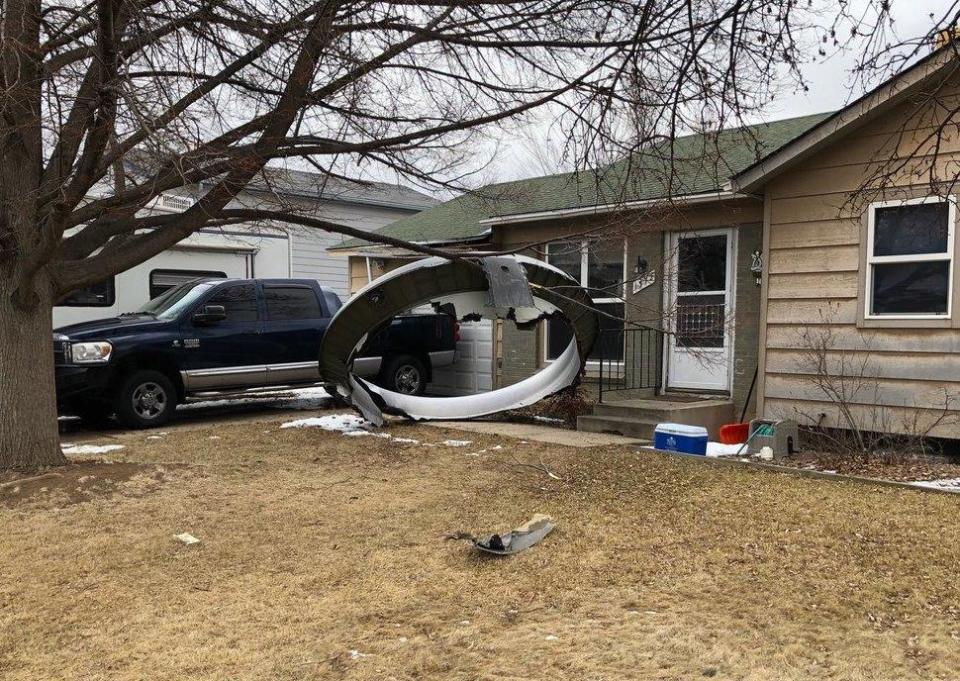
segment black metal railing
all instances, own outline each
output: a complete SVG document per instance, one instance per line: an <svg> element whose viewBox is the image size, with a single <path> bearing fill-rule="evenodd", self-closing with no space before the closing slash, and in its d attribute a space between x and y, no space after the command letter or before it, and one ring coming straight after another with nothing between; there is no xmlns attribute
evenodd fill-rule
<svg viewBox="0 0 960 681"><path fill-rule="evenodd" d="M596 363L598 384L598 402L603 403L605 393L635 390L656 389L661 387L663 359L664 333L658 329L640 327L634 328L601 330L598 340L591 357L592 361L588 366L588 373L593 375L590 364Z"/></svg>

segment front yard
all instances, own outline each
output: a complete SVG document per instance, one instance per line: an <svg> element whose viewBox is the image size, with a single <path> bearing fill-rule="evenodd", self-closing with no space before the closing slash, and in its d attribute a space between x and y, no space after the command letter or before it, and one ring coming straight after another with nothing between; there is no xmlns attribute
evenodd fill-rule
<svg viewBox="0 0 960 681"><path fill-rule="evenodd" d="M95 442L124 445L103 455L115 464L86 464L31 481L0 480L0 677L7 679L83 678L608 679L853 679L956 678L960 657L960 497L813 479L669 457L627 446L578 449L418 425L394 424L390 437L350 436L315 428L279 428L295 417L278 415L265 420L171 428L167 434L121 433ZM536 512L551 513L559 528L539 545L509 559L483 559L464 542L443 539L448 532L489 531L520 524ZM172 537L185 531L202 540L188 547Z"/></svg>

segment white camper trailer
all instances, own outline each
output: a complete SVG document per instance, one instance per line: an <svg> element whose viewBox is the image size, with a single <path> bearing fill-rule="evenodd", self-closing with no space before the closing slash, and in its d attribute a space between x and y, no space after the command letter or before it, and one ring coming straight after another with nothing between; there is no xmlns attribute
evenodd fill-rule
<svg viewBox="0 0 960 681"><path fill-rule="evenodd" d="M201 277L291 277L316 279L345 299L349 294L348 260L327 253L327 248L343 241L340 235L293 225L255 224L202 230L147 261L98 284L73 293L53 310L53 324L55 328L69 324L105 318L136 310L149 300L176 284ZM356 183L302 171L268 168L235 198L234 205L248 207L293 206L334 223L371 231L435 204L436 200L407 187L378 183ZM145 208L144 214L178 212L187 209L203 191L203 187L191 187L188 195L163 195Z"/></svg>

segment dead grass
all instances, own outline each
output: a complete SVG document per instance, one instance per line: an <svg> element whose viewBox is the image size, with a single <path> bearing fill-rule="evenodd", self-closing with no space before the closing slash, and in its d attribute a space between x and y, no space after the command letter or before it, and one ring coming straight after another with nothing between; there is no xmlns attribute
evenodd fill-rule
<svg viewBox="0 0 960 681"><path fill-rule="evenodd" d="M474 440L470 448L426 447L370 437L353 438L317 430L278 430L277 421L174 430L160 441L125 433L114 438L127 448L108 456L145 470L109 484L109 492L77 503L38 488L0 510L0 677L7 679L237 679L689 679L954 679L960 660L960 533L957 497L806 479L612 448L574 449L418 426L395 426L391 432L434 444L449 438ZM532 550L506 560L481 558L462 542L443 541L443 535L458 530L484 531L517 525L536 512L551 513L559 529ZM561 480L513 463L518 461L547 465ZM171 537L189 531L203 542L186 548Z"/></svg>

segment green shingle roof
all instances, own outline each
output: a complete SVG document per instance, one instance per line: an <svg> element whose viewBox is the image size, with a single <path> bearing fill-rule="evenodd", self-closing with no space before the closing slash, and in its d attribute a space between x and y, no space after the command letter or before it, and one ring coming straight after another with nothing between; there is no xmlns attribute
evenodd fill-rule
<svg viewBox="0 0 960 681"><path fill-rule="evenodd" d="M830 115L826 113L788 119L712 133L677 137L672 146L665 142L598 170L552 175L490 185L387 225L379 233L417 243L440 243L470 240L482 237L488 229L479 222L487 218L615 204L631 201L653 200L719 191L731 177L800 135ZM355 248L370 242L353 238L339 248Z"/></svg>

